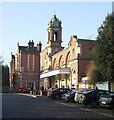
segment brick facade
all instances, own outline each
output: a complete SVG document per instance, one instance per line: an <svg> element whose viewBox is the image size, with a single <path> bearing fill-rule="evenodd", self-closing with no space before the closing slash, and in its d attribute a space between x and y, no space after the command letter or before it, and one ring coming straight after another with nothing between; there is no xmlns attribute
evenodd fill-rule
<svg viewBox="0 0 114 120"><path fill-rule="evenodd" d="M54 15L48 24L48 30L47 28L48 37L47 46L42 52L41 49L41 42L36 46L38 47L34 47L34 43L33 41L29 41L28 46L17 46L17 52L15 56L15 68L14 72L12 67L14 63L12 58L10 67L12 70L10 76L15 73L15 79L10 77L11 84L15 85L17 87L22 87L30 89L30 87L35 87L39 89L43 84L45 90L46 90L51 87L66 87L73 88L82 87L82 77L86 77L87 68L91 60L91 56L92 50L95 44L95 40L79 39L76 35L72 35L68 43L68 47L66 48L62 47L62 25L61 27L62 22Z"/></svg>
<svg viewBox="0 0 114 120"><path fill-rule="evenodd" d="M40 41L38 45L36 46L38 47L34 47L34 43L33 40L28 42L28 46L20 46L18 42L17 48L17 52L15 56L15 61L13 64L11 59L11 66L10 64L11 71L13 70L10 74L15 74L15 78L10 78L11 83L9 84L11 84L17 88L27 88L29 91L31 87L38 89L39 85L40 69L40 55L39 55L41 48L40 49L41 45ZM15 63L15 69L14 71L12 66L14 65ZM13 75L9 75L11 76Z"/></svg>
<svg viewBox="0 0 114 120"><path fill-rule="evenodd" d="M54 86L63 87L68 87L73 88L82 87L82 77L86 77L87 68L91 60L91 56L92 50L94 46L95 42L94 40L80 39L76 36L75 35L71 36L71 37L69 41L68 46L67 48L62 47L60 43L62 42L62 39L58 39L56 40L52 39L54 35L54 32L50 33L49 32L50 29L55 32L59 30L60 30L61 34L58 34L57 38L62 38L62 34L61 25L59 26L54 25L57 21L59 24L59 20L56 18L57 19L53 19L57 16L55 16L50 20L54 22L49 22L49 24L53 24L53 26L53 27L48 26L48 44L46 48L40 53L40 61L41 67L40 69L41 73L40 77L42 82L41 83L40 85L44 85L44 89L48 89L48 87L56 87ZM61 50L56 48L61 48ZM51 38L49 37L50 35L51 34ZM57 50L59 51L56 51Z"/></svg>

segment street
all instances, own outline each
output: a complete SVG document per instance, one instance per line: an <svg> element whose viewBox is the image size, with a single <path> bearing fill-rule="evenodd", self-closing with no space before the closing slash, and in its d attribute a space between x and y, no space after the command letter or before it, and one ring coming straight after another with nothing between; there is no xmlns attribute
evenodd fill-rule
<svg viewBox="0 0 114 120"><path fill-rule="evenodd" d="M109 110L102 108L93 108L95 109L88 107L83 107L82 105L75 103L67 103L62 100L53 100L49 98L46 96L38 96L36 97L28 95L29 96L25 95L16 93L3 93L2 100L2 118L38 118L107 118L114 119L114 117L111 110Z"/></svg>

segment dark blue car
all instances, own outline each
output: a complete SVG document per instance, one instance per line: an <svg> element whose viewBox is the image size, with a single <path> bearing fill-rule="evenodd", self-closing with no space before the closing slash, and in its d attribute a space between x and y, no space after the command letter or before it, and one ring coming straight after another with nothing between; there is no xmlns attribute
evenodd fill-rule
<svg viewBox="0 0 114 120"><path fill-rule="evenodd" d="M114 109L114 93L110 93L109 95L108 93L104 95L101 95L99 100L100 106L106 107L108 109Z"/></svg>
<svg viewBox="0 0 114 120"><path fill-rule="evenodd" d="M110 94L111 92L112 91L104 90L92 90L88 92L87 92L82 95L80 99L80 103L81 103L85 106L90 105L92 107L97 107L95 106L99 105L99 101L101 96L103 96L107 94Z"/></svg>

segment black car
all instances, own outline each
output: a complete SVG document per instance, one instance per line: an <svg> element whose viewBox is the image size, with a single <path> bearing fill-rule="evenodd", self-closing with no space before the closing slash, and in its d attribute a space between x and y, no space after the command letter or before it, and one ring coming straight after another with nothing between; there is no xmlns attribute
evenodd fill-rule
<svg viewBox="0 0 114 120"><path fill-rule="evenodd" d="M106 107L108 109L113 109L114 107L114 93L109 93L111 94L107 93L105 95L101 95L99 100L100 106Z"/></svg>
<svg viewBox="0 0 114 120"><path fill-rule="evenodd" d="M62 95L65 93L71 92L71 89L67 88L57 88L53 90L52 89L51 98L56 99L61 99Z"/></svg>
<svg viewBox="0 0 114 120"><path fill-rule="evenodd" d="M72 90L71 92L63 94L62 97L63 100L64 98L65 102L75 102L74 98L75 96L75 92L76 94L77 90Z"/></svg>
<svg viewBox="0 0 114 120"><path fill-rule="evenodd" d="M80 103L83 103L84 106L90 105L92 107L96 107L96 105L99 105L99 100L101 95L103 95L107 93L111 93L111 91L105 90L91 90L91 91L84 93L83 94L80 99Z"/></svg>

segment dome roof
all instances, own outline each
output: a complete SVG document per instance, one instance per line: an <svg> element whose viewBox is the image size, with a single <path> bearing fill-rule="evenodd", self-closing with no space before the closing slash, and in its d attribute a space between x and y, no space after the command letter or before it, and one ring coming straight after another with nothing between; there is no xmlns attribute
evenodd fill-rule
<svg viewBox="0 0 114 120"><path fill-rule="evenodd" d="M58 21L59 23L59 19L55 16L57 15L54 15L51 20L51 22L53 22Z"/></svg>
<svg viewBox="0 0 114 120"><path fill-rule="evenodd" d="M61 28L61 20L58 19L55 14L54 15L51 19L48 24L48 28L50 27L54 27L53 28L55 27L56 28L60 27L58 28Z"/></svg>

